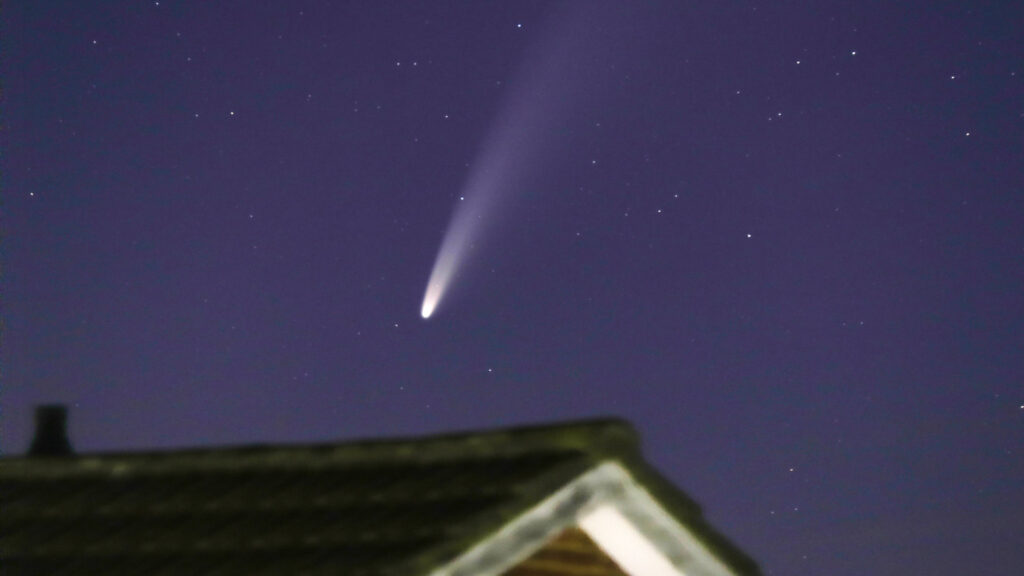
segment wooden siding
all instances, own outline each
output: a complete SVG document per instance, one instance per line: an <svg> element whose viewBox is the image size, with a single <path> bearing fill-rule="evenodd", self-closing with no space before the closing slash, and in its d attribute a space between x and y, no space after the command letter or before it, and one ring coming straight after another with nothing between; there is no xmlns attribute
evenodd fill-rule
<svg viewBox="0 0 1024 576"><path fill-rule="evenodd" d="M629 576L612 560L578 527L573 526L567 529L531 556L511 569L505 572L503 576Z"/></svg>

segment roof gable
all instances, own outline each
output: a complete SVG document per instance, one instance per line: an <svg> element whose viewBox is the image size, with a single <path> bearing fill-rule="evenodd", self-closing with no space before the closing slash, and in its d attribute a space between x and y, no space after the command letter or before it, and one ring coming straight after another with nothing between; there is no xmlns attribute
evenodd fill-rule
<svg viewBox="0 0 1024 576"><path fill-rule="evenodd" d="M619 462L609 461L587 471L505 525L498 531L469 549L455 560L432 571L429 576L497 576L513 568L565 530L577 526L630 576L729 576L736 574L701 539L700 534L680 523L641 486Z"/></svg>

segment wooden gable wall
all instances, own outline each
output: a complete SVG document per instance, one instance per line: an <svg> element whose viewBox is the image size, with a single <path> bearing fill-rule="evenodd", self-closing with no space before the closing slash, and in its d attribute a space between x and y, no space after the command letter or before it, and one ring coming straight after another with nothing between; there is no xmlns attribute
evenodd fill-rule
<svg viewBox="0 0 1024 576"><path fill-rule="evenodd" d="M576 526L568 528L527 559L505 572L502 576L628 576L613 560L609 558L587 534Z"/></svg>

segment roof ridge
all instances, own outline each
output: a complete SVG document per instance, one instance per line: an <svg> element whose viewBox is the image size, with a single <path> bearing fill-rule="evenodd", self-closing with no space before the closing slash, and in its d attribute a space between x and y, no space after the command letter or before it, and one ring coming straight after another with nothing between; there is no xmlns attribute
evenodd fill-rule
<svg viewBox="0 0 1024 576"><path fill-rule="evenodd" d="M418 436L343 440L331 442L276 444L268 443L152 450L84 453L44 461L26 456L0 458L0 474L26 466L37 471L43 468L58 470L76 469L81 472L91 469L101 470L123 464L128 467L174 461L176 466L207 468L219 464L290 467L308 460L306 456L317 456L318 466L371 464L379 465L388 461L407 462L411 460L429 462L496 457L511 457L576 452L596 458L637 454L639 450L639 435L628 421L615 417L597 417L570 421L525 424L487 429L465 430Z"/></svg>

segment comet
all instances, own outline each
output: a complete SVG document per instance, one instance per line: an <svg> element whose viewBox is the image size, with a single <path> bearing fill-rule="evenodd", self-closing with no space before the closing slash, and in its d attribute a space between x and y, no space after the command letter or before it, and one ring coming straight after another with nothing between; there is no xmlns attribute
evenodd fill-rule
<svg viewBox="0 0 1024 576"><path fill-rule="evenodd" d="M543 163L553 157L571 131L566 124L578 111L582 94L593 96L593 68L607 69L607 58L595 45L592 31L602 29L594 24L594 3L580 3L571 11L561 11L548 21L553 24L538 34L539 40L525 56L498 109L498 114L467 176L429 277L420 312L423 319L430 319L443 303L453 284L484 239L486 230L508 201L528 191ZM587 67L586 63L606 64Z"/></svg>
<svg viewBox="0 0 1024 576"><path fill-rule="evenodd" d="M434 313L455 273L464 257L464 253L468 246L466 238L474 236L475 231L474 220L464 216L460 218L457 214L442 244L428 282L421 310L422 319L428 319Z"/></svg>
<svg viewBox="0 0 1024 576"><path fill-rule="evenodd" d="M460 268L473 250L482 234L482 230L485 219L498 197L502 175L503 164L495 156L488 164L492 165L492 169L475 171L459 201L443 240L428 281L421 310L422 319L428 319L433 315Z"/></svg>

